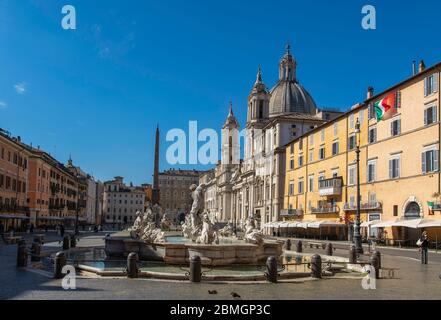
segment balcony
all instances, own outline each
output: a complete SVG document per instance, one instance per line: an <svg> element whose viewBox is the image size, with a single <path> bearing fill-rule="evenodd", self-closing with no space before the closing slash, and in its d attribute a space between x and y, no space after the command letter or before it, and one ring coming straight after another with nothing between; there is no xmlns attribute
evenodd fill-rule
<svg viewBox="0 0 441 320"><path fill-rule="evenodd" d="M12 205L0 204L0 213L9 213L7 214L15 213L24 214L28 215L30 212L29 207L18 206Z"/></svg>
<svg viewBox="0 0 441 320"><path fill-rule="evenodd" d="M360 207L361 211L377 211L382 210L382 203L380 202L372 202L368 203L361 203ZM355 211L357 210L357 206L356 204L346 203L344 207L344 211L347 212ZM440 209L441 211L441 206Z"/></svg>
<svg viewBox="0 0 441 320"><path fill-rule="evenodd" d="M325 205L317 207L318 208L312 207L311 209L311 213L314 214L336 214L340 212L339 206L330 204L329 205Z"/></svg>
<svg viewBox="0 0 441 320"><path fill-rule="evenodd" d="M281 210L281 216L288 217L301 217L305 214L304 213L303 209L291 209L287 210Z"/></svg>
<svg viewBox="0 0 441 320"><path fill-rule="evenodd" d="M343 180L340 176L339 178L334 178L330 179L322 180L319 181L319 192L320 196L341 196L342 194L342 190Z"/></svg>

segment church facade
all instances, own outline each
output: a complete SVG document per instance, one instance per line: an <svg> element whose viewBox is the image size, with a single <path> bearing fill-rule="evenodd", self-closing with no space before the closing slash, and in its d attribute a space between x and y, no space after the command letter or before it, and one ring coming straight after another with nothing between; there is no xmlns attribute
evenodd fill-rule
<svg viewBox="0 0 441 320"><path fill-rule="evenodd" d="M283 206L286 164L285 163L285 146L294 139L339 116L341 112L320 110L309 93L299 82L296 75L297 63L288 47L279 64L279 81L270 91L262 80L262 73L259 67L255 82L248 98L247 122L244 129L244 157L240 160L240 138L239 134L240 126L234 115L232 105L222 130L222 158L219 164L212 170L207 172L200 177L200 182L206 185L205 198L205 210L218 222L232 222L241 227L247 217L252 216L262 225L268 222L279 221Z"/></svg>

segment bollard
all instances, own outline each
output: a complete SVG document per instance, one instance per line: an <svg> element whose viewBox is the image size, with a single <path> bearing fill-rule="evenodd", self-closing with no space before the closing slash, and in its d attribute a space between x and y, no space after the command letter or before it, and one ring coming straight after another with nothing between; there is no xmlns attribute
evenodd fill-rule
<svg viewBox="0 0 441 320"><path fill-rule="evenodd" d="M332 243L328 243L326 246L326 255L329 256L333 256L333 249L334 251Z"/></svg>
<svg viewBox="0 0 441 320"><path fill-rule="evenodd" d="M285 243L284 245L284 249L287 251L291 251L291 249L292 245L291 240L288 239Z"/></svg>
<svg viewBox="0 0 441 320"><path fill-rule="evenodd" d="M17 266L18 268L27 267L28 257L27 249L25 240L20 240L17 247Z"/></svg>
<svg viewBox="0 0 441 320"><path fill-rule="evenodd" d="M303 249L303 245L302 241L298 241L296 247L296 252L298 253L302 253Z"/></svg>
<svg viewBox="0 0 441 320"><path fill-rule="evenodd" d="M129 254L127 258L127 277L130 278L138 278L138 271L139 273L138 266L138 254L133 252Z"/></svg>
<svg viewBox="0 0 441 320"><path fill-rule="evenodd" d="M321 256L316 254L317 255L313 255L311 259L311 277L318 279L321 279L322 277L322 261Z"/></svg>
<svg viewBox="0 0 441 320"><path fill-rule="evenodd" d="M66 257L64 253L65 252L58 252L55 257L54 260L54 278L57 279L62 279L64 276L62 272L63 267L66 265Z"/></svg>
<svg viewBox="0 0 441 320"><path fill-rule="evenodd" d="M277 283L278 274L277 261L275 257L272 256L267 259L266 268L267 266L266 278L267 276L267 281L273 283Z"/></svg>
<svg viewBox="0 0 441 320"><path fill-rule="evenodd" d="M201 267L201 259L199 256L195 256L191 258L190 263L190 282L196 283L200 283L201 281L202 276Z"/></svg>
<svg viewBox="0 0 441 320"><path fill-rule="evenodd" d="M380 270L382 268L381 253L378 251L374 251L373 255L377 256L378 260L378 266Z"/></svg>
<svg viewBox="0 0 441 320"><path fill-rule="evenodd" d="M378 279L380 278L380 269L379 264L380 262L378 256L374 254L370 258L370 262L371 266L375 269L375 278Z"/></svg>
<svg viewBox="0 0 441 320"><path fill-rule="evenodd" d="M70 246L71 248L75 248L76 246L77 241L76 240L75 234L72 234L70 240Z"/></svg>
<svg viewBox="0 0 441 320"><path fill-rule="evenodd" d="M357 254L355 245L351 245L349 251L349 263L354 264L358 263L357 262Z"/></svg>
<svg viewBox="0 0 441 320"><path fill-rule="evenodd" d="M38 262L42 259L40 258L41 250L41 244L39 241L35 241L37 240L36 238L32 244L31 249L32 254L31 255L31 261L34 262Z"/></svg>
<svg viewBox="0 0 441 320"><path fill-rule="evenodd" d="M69 250L70 248L70 237L67 235L66 234L63 238L63 250Z"/></svg>

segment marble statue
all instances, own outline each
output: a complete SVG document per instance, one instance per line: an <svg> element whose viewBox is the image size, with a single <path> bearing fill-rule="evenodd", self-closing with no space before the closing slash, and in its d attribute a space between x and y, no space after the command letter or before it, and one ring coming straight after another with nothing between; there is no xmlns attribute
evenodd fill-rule
<svg viewBox="0 0 441 320"><path fill-rule="evenodd" d="M255 220L253 217L249 217L246 221L245 226L245 234L244 238L247 243L255 244L258 245L262 245L263 243L263 235L261 231L257 229L256 230L256 225Z"/></svg>
<svg viewBox="0 0 441 320"><path fill-rule="evenodd" d="M172 220L170 219L166 213L164 214L163 215L160 223L161 229L162 230L170 230L173 224Z"/></svg>
<svg viewBox="0 0 441 320"><path fill-rule="evenodd" d="M190 239L194 242L202 244L209 244L218 243L218 235L216 230L207 213L203 213L204 196L204 192L206 187L204 183L198 186L194 185L190 186L191 195L193 202L190 213L186 217L185 221L182 226L182 230L183 234L186 238Z"/></svg>
<svg viewBox="0 0 441 320"><path fill-rule="evenodd" d="M196 243L201 244L219 244L219 239L217 231L215 231L214 226L210 219L208 214L206 212L203 216L202 221L202 228L200 236L197 238Z"/></svg>
<svg viewBox="0 0 441 320"><path fill-rule="evenodd" d="M225 227L220 230L219 231L219 235L223 237L230 237L234 236L234 232L233 227L231 223L232 222L228 222L228 223Z"/></svg>
<svg viewBox="0 0 441 320"><path fill-rule="evenodd" d="M140 239L152 243L165 243L165 236L161 229L156 228L156 216L153 211L151 204L143 214L139 210L136 214L136 218L133 227L128 230L130 234L133 239Z"/></svg>

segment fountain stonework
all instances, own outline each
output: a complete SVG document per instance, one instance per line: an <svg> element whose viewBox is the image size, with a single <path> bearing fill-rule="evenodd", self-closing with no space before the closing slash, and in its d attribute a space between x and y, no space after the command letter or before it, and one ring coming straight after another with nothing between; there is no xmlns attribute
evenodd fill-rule
<svg viewBox="0 0 441 320"><path fill-rule="evenodd" d="M189 243L169 243L163 232L155 225L154 221L157 211L162 211L157 206L148 208L144 214L138 213L133 227L129 231L131 236L123 237L106 237L105 242L106 254L110 257L126 257L132 252L136 252L141 260L150 261L163 261L168 264L181 265L187 265L192 257L199 256L204 266L226 266L235 264L244 265L257 264L265 261L269 256L280 257L283 253L282 242L265 240L261 231L255 228L255 220L251 217L247 218L244 240L240 240L234 237L228 226L218 231L210 220L208 214L204 213L202 207L205 185L201 184L200 186L193 185L191 188L193 203L190 213L182 226L183 236L188 239ZM230 243L222 243L225 241Z"/></svg>

